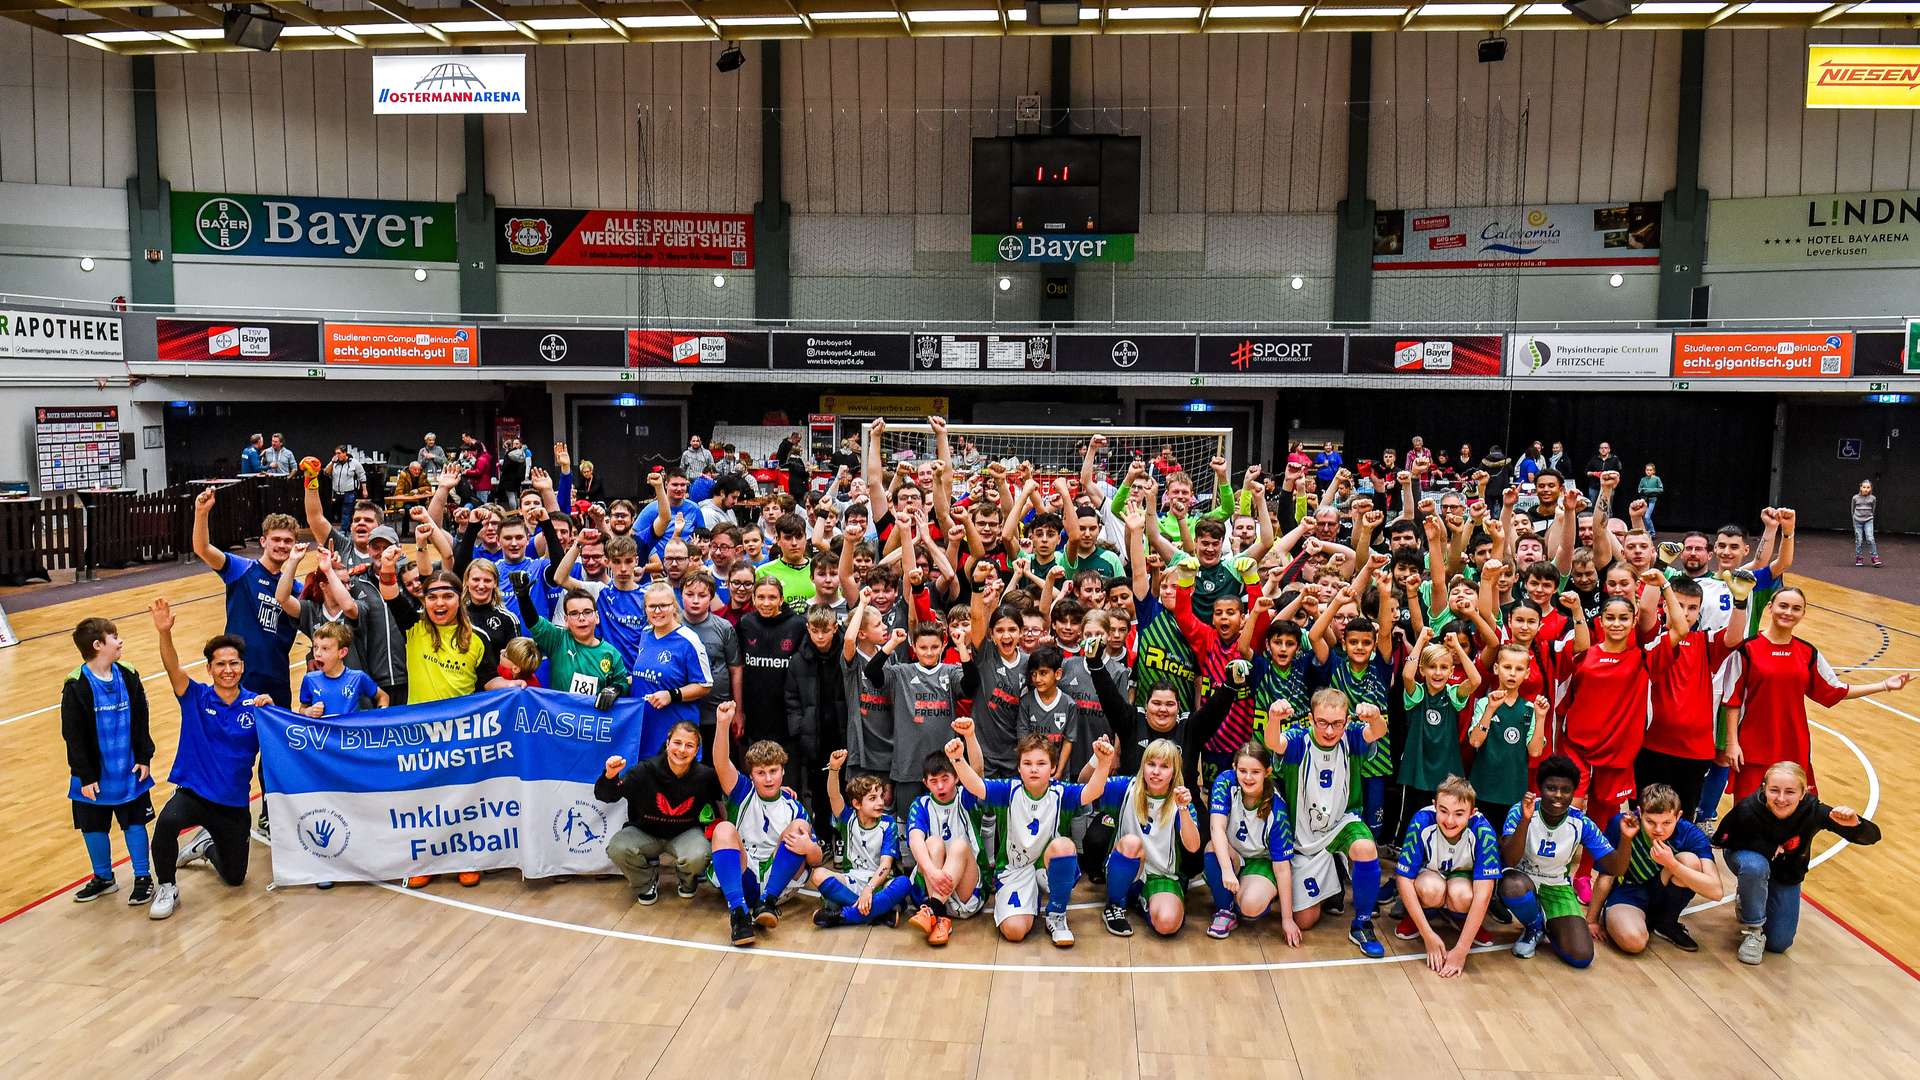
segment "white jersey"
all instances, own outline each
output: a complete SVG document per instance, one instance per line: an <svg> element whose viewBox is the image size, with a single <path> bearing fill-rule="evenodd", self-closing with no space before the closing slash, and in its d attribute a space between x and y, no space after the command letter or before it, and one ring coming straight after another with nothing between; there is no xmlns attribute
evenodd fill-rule
<svg viewBox="0 0 1920 1080"><path fill-rule="evenodd" d="M1119 789L1118 807L1108 806L1117 810L1115 837L1137 836L1141 838L1144 850L1142 863L1145 873L1160 876L1175 876L1177 872L1176 838L1180 827L1179 814L1183 812L1198 821L1191 804L1184 811L1176 807L1173 814L1165 814L1170 796L1154 797L1149 795L1146 800L1146 819L1142 820L1137 810L1134 788L1142 781L1136 776Z"/></svg>
<svg viewBox="0 0 1920 1080"><path fill-rule="evenodd" d="M1263 817L1256 813L1256 809L1247 807L1243 796L1238 790L1232 792L1227 816L1226 835L1230 848L1245 860L1269 857L1270 837L1271 815Z"/></svg>
<svg viewBox="0 0 1920 1080"><path fill-rule="evenodd" d="M1578 861L1584 847L1596 862L1611 855L1613 847L1580 809L1571 808L1558 825L1549 825L1542 814L1536 813L1527 823L1526 846L1517 868L1528 875L1537 883L1545 885L1566 885L1570 883L1570 870ZM1521 806L1516 804L1509 811L1507 822L1503 827L1503 835L1511 835L1520 826Z"/></svg>
<svg viewBox="0 0 1920 1080"><path fill-rule="evenodd" d="M988 780L986 784L986 803L996 808L999 820L998 837L999 854L998 865L1015 869L1038 866L1042 861L1046 847L1056 838L1066 834L1066 824L1072 810L1081 806L1083 785L1052 782L1038 798L1031 797L1018 780Z"/></svg>
<svg viewBox="0 0 1920 1080"><path fill-rule="evenodd" d="M862 888L878 874L882 859L895 857L897 853L897 834L894 819L883 815L871 826L862 825L852 807L847 807L841 816L840 823L844 843L843 869L856 888Z"/></svg>
<svg viewBox="0 0 1920 1080"><path fill-rule="evenodd" d="M972 808L977 804L970 794L963 790L957 793L952 802L940 803L930 794L922 795L915 803L909 815L909 832L917 831L929 838L951 843L957 839L966 844L970 850L977 853L981 851Z"/></svg>
<svg viewBox="0 0 1920 1080"><path fill-rule="evenodd" d="M1347 821L1356 819L1349 812L1353 766L1345 738L1331 748L1321 746L1311 738L1305 738L1304 757L1299 767L1300 790L1293 792L1292 806L1296 808L1294 847L1298 854L1316 854L1326 849Z"/></svg>
<svg viewBox="0 0 1920 1080"><path fill-rule="evenodd" d="M788 827L796 821L806 821L806 813L799 801L784 791L773 799L763 799L755 791L749 778L742 774L728 796L732 820L740 835L743 851L749 863L755 866L763 866L769 862L780 846L782 837Z"/></svg>
<svg viewBox="0 0 1920 1080"><path fill-rule="evenodd" d="M1690 579L1700 586L1702 593L1702 601L1699 619L1694 632L1710 635L1723 631L1732 617L1732 603L1729 586L1710 573Z"/></svg>
<svg viewBox="0 0 1920 1080"><path fill-rule="evenodd" d="M1420 840L1426 855L1422 869L1444 874L1472 871L1476 865L1477 852L1476 835L1472 828L1464 829L1456 840L1449 841L1436 822L1420 830Z"/></svg>

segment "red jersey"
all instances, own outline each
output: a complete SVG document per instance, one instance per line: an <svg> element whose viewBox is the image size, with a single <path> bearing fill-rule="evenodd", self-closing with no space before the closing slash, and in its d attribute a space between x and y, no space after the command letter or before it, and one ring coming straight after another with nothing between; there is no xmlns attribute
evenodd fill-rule
<svg viewBox="0 0 1920 1080"><path fill-rule="evenodd" d="M1587 766L1629 767L1640 750L1647 729L1649 681L1671 665L1671 647L1631 645L1625 650L1614 654L1597 645L1586 650L1573 664L1567 688L1565 749Z"/></svg>
<svg viewBox="0 0 1920 1080"><path fill-rule="evenodd" d="M1724 645L1719 635L1693 632L1674 647L1664 632L1648 647L1671 652L1671 662L1665 671L1651 679L1651 718L1644 742L1645 749L1691 760L1711 760L1717 753L1715 734L1717 705L1713 676L1733 650Z"/></svg>
<svg viewBox="0 0 1920 1080"><path fill-rule="evenodd" d="M1804 700L1810 698L1829 709L1847 697L1848 689L1817 649L1796 637L1783 645L1758 637L1745 639L1729 657L1719 679L1723 704L1739 709L1739 744L1748 762L1791 761L1805 765L1810 762L1810 737Z"/></svg>
<svg viewBox="0 0 1920 1080"><path fill-rule="evenodd" d="M1237 639L1223 640L1210 624L1202 622L1191 612L1192 586L1179 588L1173 612L1196 657L1198 676L1194 700L1197 708L1211 693L1214 687L1229 684L1226 667L1232 660L1241 658ZM1255 709L1251 694L1234 701L1216 734L1207 743L1203 749L1218 753L1231 753L1250 738L1254 729Z"/></svg>

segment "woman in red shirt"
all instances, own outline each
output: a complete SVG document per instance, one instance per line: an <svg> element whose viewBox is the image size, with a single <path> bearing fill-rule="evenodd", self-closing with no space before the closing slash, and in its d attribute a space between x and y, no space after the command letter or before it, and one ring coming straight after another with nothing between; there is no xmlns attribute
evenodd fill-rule
<svg viewBox="0 0 1920 1080"><path fill-rule="evenodd" d="M1909 673L1899 672L1878 683L1849 684L1841 680L1816 648L1793 635L1806 611L1804 592L1791 586L1778 589L1768 606L1761 635L1744 640L1728 660L1717 681L1723 687L1721 721L1726 747L1718 761L1733 768L1733 795L1737 801L1760 789L1769 766L1782 761L1796 762L1807 774L1809 791L1814 788L1809 729L1805 703L1808 697L1829 709L1841 701L1902 689L1910 679Z"/></svg>

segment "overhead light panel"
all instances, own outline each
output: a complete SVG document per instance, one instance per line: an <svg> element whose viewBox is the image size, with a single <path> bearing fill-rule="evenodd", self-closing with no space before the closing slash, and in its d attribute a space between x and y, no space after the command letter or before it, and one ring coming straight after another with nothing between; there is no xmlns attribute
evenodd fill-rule
<svg viewBox="0 0 1920 1080"><path fill-rule="evenodd" d="M904 13L910 22L936 24L983 23L999 21L1000 13L998 9L936 9L924 11L908 11Z"/></svg>
<svg viewBox="0 0 1920 1080"><path fill-rule="evenodd" d="M418 26L404 23L382 22L381 23L353 24L335 28L359 36L381 36L424 33Z"/></svg>
<svg viewBox="0 0 1920 1080"><path fill-rule="evenodd" d="M1297 18L1305 11L1304 5L1230 5L1211 8L1209 19L1274 19Z"/></svg>
<svg viewBox="0 0 1920 1080"><path fill-rule="evenodd" d="M592 17L568 17L566 18L528 19L526 24L532 29L538 31L605 30L607 23L601 19Z"/></svg>
<svg viewBox="0 0 1920 1080"><path fill-rule="evenodd" d="M227 8L223 18L223 37L228 44L257 51L271 51L280 36L287 28L286 23L262 9L257 9L252 5Z"/></svg>
<svg viewBox="0 0 1920 1080"><path fill-rule="evenodd" d="M1830 3L1812 2L1758 2L1747 4L1737 15L1764 14L1806 14L1824 11L1834 5Z"/></svg>
<svg viewBox="0 0 1920 1080"><path fill-rule="evenodd" d="M757 15L747 16L716 17L715 21L718 25L732 27L803 25L803 21L798 15Z"/></svg>
<svg viewBox="0 0 1920 1080"><path fill-rule="evenodd" d="M1200 7L1182 6L1180 7L1148 7L1110 8L1107 13L1109 20L1124 21L1159 20L1179 20L1199 18Z"/></svg>
<svg viewBox="0 0 1920 1080"><path fill-rule="evenodd" d="M1316 8L1315 15L1317 19L1337 18L1384 17L1395 17L1404 16L1408 9L1403 7L1378 7L1332 8Z"/></svg>
<svg viewBox="0 0 1920 1080"><path fill-rule="evenodd" d="M151 41L159 39L153 33L146 31L130 30L97 32L87 35L99 41L111 43L119 43L139 41Z"/></svg>
<svg viewBox="0 0 1920 1080"><path fill-rule="evenodd" d="M1511 11L1513 5L1504 3L1430 3L1419 8L1416 14L1420 17L1479 17L1504 15Z"/></svg>
<svg viewBox="0 0 1920 1080"><path fill-rule="evenodd" d="M1606 25L1624 18L1631 13L1632 7L1628 0L1566 0L1563 6L1578 19L1593 25Z"/></svg>
<svg viewBox="0 0 1920 1080"><path fill-rule="evenodd" d="M897 10L857 10L812 12L809 16L813 21L830 22L896 21L900 15Z"/></svg>
<svg viewBox="0 0 1920 1080"><path fill-rule="evenodd" d="M1635 14L1654 15L1674 15L1709 14L1717 12L1728 5L1718 2L1686 2L1686 0L1675 0L1675 2L1652 2L1636 4L1633 9ZM1824 10L1825 4L1817 6L1816 10Z"/></svg>
<svg viewBox="0 0 1920 1080"><path fill-rule="evenodd" d="M697 16L689 14L619 17L616 21L626 27L636 29L656 29L704 27L704 21Z"/></svg>

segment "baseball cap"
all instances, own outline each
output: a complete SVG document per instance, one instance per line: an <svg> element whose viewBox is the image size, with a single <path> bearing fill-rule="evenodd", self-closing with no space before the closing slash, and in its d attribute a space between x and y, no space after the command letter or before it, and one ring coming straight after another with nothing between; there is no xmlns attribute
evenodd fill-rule
<svg viewBox="0 0 1920 1080"><path fill-rule="evenodd" d="M376 541L384 540L391 544L399 543L397 534L391 527L383 525L374 529L369 535L369 544Z"/></svg>

